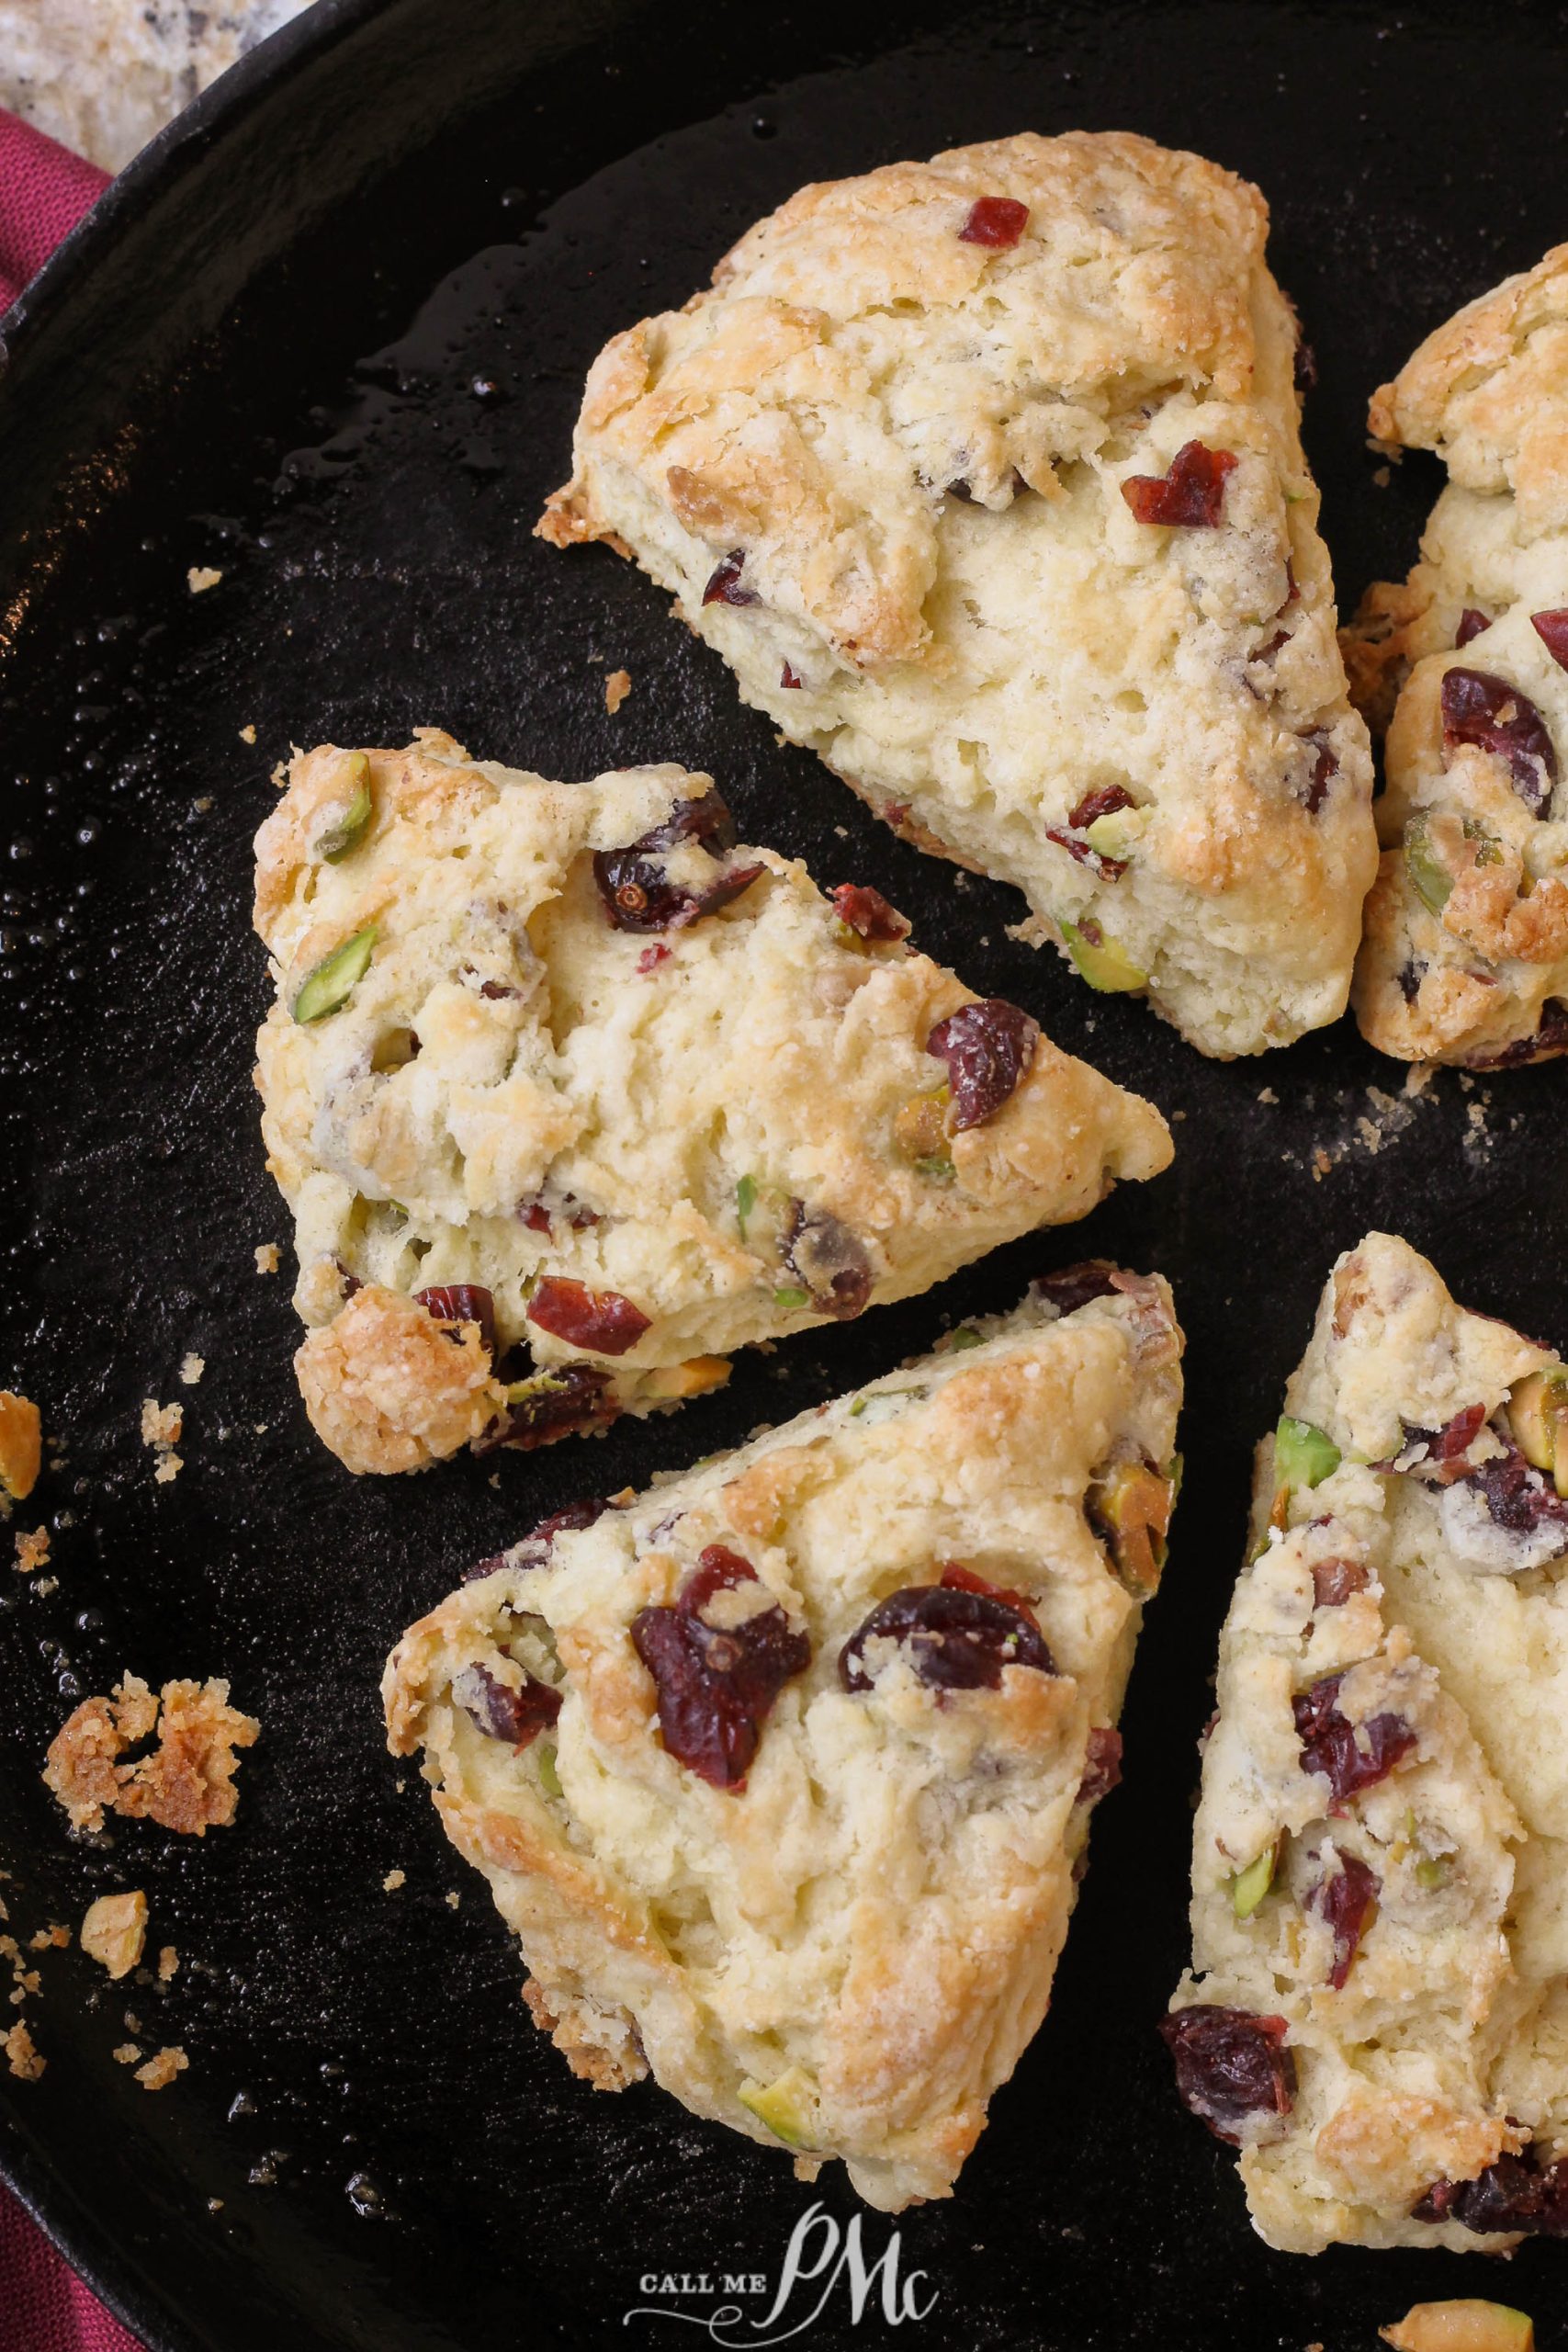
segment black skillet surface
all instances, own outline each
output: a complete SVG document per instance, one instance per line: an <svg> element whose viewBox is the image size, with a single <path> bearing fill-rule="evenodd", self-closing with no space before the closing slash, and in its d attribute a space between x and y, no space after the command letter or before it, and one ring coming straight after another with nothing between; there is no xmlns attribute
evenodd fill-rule
<svg viewBox="0 0 1568 2352"><path fill-rule="evenodd" d="M39 1399L66 1453L19 1522L53 1527L56 1587L0 1573L0 1846L14 1929L77 1920L93 1894L141 1884L184 1964L170 1989L107 1984L80 1951L44 1954L30 2015L49 2073L0 2089L0 2162L156 2352L408 2352L670 2340L728 2299L740 2314L717 2340L858 2344L891 2331L826 2273L763 2329L792 2226L815 2197L841 2223L854 2202L644 2088L611 2101L576 2084L520 2010L516 1958L412 1777L383 1755L375 1686L384 1650L468 1563L582 1489L638 1482L893 1364L961 1314L1010 1305L1032 1272L1096 1249L1171 1274L1190 1336L1187 1493L1125 1717L1129 1785L1106 1809L1052 2013L950 2201L902 2218L901 2265L926 2273L897 2341L944 2347L1362 2347L1416 2296L1497 2290L1534 2311L1545 2347L1568 2341L1568 2254L1532 2245L1501 2281L1482 2259L1271 2256L1248 2232L1231 2159L1177 2108L1153 2026L1183 1959L1189 1808L1215 1640L1241 1545L1249 1444L1274 1412L1331 1256L1380 1221L1409 1234L1474 1305L1568 1339L1568 1279L1558 1242L1563 1065L1473 1083L1446 1075L1414 1102L1347 1024L1259 1063L1205 1065L1134 1002L1099 999L1003 935L1016 901L893 842L808 756L783 749L637 573L603 551L559 556L528 537L544 493L562 478L581 374L608 332L694 288L738 230L803 181L1022 127L1130 126L1212 154L1259 180L1275 209L1274 256L1321 361L1307 425L1347 606L1374 571L1404 571L1437 477L1414 461L1380 484L1362 436L1365 396L1439 316L1560 237L1568 50L1562 12L1245 6L732 9L464 0L328 1L165 138L13 318L0 405L0 757L4 769L4 1376ZM725 1396L609 1439L399 1483L352 1482L309 1437L292 1385L288 1279L257 1278L252 1251L287 1228L263 1169L248 1071L265 978L248 927L248 844L289 740L391 741L430 720L485 752L569 776L650 757L712 766L750 837L807 855L821 881L874 880L915 918L919 942L1159 1102L1179 1123L1173 1171L1120 1194L1084 1229L1020 1244L926 1299L741 1363ZM221 1672L263 1723L235 1827L195 1843L130 1826L73 1845L36 1772L67 1706L129 1667L149 1677ZM185 1472L159 1487L137 1426L144 1396L186 1403ZM152 2098L109 2055L124 2038L186 2047L190 2072ZM636 683L611 719L602 683L619 665ZM220 584L193 598L186 567L211 564ZM726 2272L768 2283L726 2299Z"/></svg>

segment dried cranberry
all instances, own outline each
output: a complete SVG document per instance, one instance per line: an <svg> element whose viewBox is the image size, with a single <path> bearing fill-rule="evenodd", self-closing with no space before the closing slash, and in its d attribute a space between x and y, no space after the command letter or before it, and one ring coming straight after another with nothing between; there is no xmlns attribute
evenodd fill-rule
<svg viewBox="0 0 1568 2352"><path fill-rule="evenodd" d="M1440 696L1445 745L1472 744L1507 760L1517 792L1532 812L1540 813L1549 802L1559 774L1551 736L1539 709L1517 686L1492 673L1457 666L1444 673Z"/></svg>
<svg viewBox="0 0 1568 2352"><path fill-rule="evenodd" d="M1466 1453L1485 1421L1486 1412L1484 1403L1479 1403L1453 1416L1428 1442L1428 1459L1445 1463Z"/></svg>
<svg viewBox="0 0 1568 2352"><path fill-rule="evenodd" d="M1062 1315L1066 1316L1094 1298L1115 1295L1118 1287L1115 1278L1117 1270L1110 1261L1094 1261L1071 1266L1037 1279L1031 1288L1033 1295L1056 1306Z"/></svg>
<svg viewBox="0 0 1568 2352"><path fill-rule="evenodd" d="M1568 670L1568 607L1548 609L1531 615L1531 624L1555 662L1561 667Z"/></svg>
<svg viewBox="0 0 1568 2352"><path fill-rule="evenodd" d="M647 975L670 957L672 950L661 940L643 949L639 954L636 968L639 975Z"/></svg>
<svg viewBox="0 0 1568 2352"><path fill-rule="evenodd" d="M705 587L701 602L705 606L716 601L736 606L753 605L760 601L756 593L739 585L746 559L744 550L735 549L725 556L713 571Z"/></svg>
<svg viewBox="0 0 1568 2352"><path fill-rule="evenodd" d="M1305 807L1309 814L1315 814L1319 810L1330 782L1339 770L1339 762L1325 729L1312 729L1303 734L1301 740L1314 751L1315 756L1303 797Z"/></svg>
<svg viewBox="0 0 1568 2352"><path fill-rule="evenodd" d="M961 241L998 250L1012 248L1020 242L1029 218L1029 208L1021 201L1004 197L982 197L974 202L958 234Z"/></svg>
<svg viewBox="0 0 1568 2352"><path fill-rule="evenodd" d="M552 1232L552 1220L549 1210L537 1199L520 1205L515 1214L527 1229L547 1234Z"/></svg>
<svg viewBox="0 0 1568 2352"><path fill-rule="evenodd" d="M536 1375L525 1385L525 1393L509 1404L505 1411L474 1442L473 1451L480 1455L502 1448L529 1452L570 1433L582 1433L606 1426L616 1418L620 1408L608 1394L610 1377L597 1366L574 1362Z"/></svg>
<svg viewBox="0 0 1568 2352"><path fill-rule="evenodd" d="M871 942L887 943L900 941L908 936L912 926L874 887L845 884L833 888L830 894L839 918L862 938Z"/></svg>
<svg viewBox="0 0 1568 2352"><path fill-rule="evenodd" d="M613 1507L605 1498L584 1498L541 1520L520 1541L514 1551L515 1566L532 1567L540 1565L548 1555L556 1536L562 1532L584 1530L595 1524Z"/></svg>
<svg viewBox="0 0 1568 2352"><path fill-rule="evenodd" d="M1045 828L1046 838L1066 850L1076 861L1091 868L1100 879L1112 881L1120 878L1126 870L1127 861L1107 856L1071 832L1056 828Z"/></svg>
<svg viewBox="0 0 1568 2352"><path fill-rule="evenodd" d="M486 979L480 983L478 992L481 998L491 1001L515 1000L521 997L523 991L511 985L493 979Z"/></svg>
<svg viewBox="0 0 1568 2352"><path fill-rule="evenodd" d="M1340 1870L1318 1882L1305 1895L1306 1907L1318 1913L1330 1927L1334 1940L1334 1957L1328 1981L1333 1989L1343 1989L1381 1891L1381 1879L1363 1862L1354 1856L1339 1856Z"/></svg>
<svg viewBox="0 0 1568 2352"><path fill-rule="evenodd" d="M842 1646L838 1666L843 1689L854 1693L870 1688L874 1676L863 1658L866 1642L879 1637L902 1644L919 1680L937 1690L998 1689L1004 1665L1025 1666L1051 1676L1056 1671L1051 1654L1035 1623L1021 1609L988 1591L977 1591L944 1580L942 1584L902 1588L876 1605Z"/></svg>
<svg viewBox="0 0 1568 2352"><path fill-rule="evenodd" d="M1362 1563L1344 1557L1335 1557L1313 1563L1314 1604L1315 1608L1341 1606L1355 1593L1365 1589L1369 1581L1369 1572Z"/></svg>
<svg viewBox="0 0 1568 2352"><path fill-rule="evenodd" d="M1461 650L1476 636L1483 632L1492 626L1491 616L1477 608L1467 607L1462 610L1455 633L1455 650Z"/></svg>
<svg viewBox="0 0 1568 2352"><path fill-rule="evenodd" d="M1069 827L1083 831L1100 817L1117 813L1134 805L1132 796L1120 786L1111 785L1094 788L1084 794L1069 812L1066 820Z"/></svg>
<svg viewBox="0 0 1568 2352"><path fill-rule="evenodd" d="M1038 1025L1027 1013L1005 1000L991 997L965 1004L931 1028L924 1050L947 1064L951 1094L950 1133L957 1134L985 1123L1011 1097L1031 1064L1039 1035Z"/></svg>
<svg viewBox="0 0 1568 2352"><path fill-rule="evenodd" d="M758 1579L750 1563L722 1545L711 1545L700 1555L698 1567L671 1607L652 1606L638 1612L630 1628L634 1646L655 1683L662 1742L671 1755L713 1786L739 1792L759 1747L762 1725L784 1683L808 1667L811 1654L807 1635L793 1628L776 1602L731 1627L710 1626L700 1613L716 1593Z"/></svg>
<svg viewBox="0 0 1568 2352"><path fill-rule="evenodd" d="M1298 334L1293 356L1292 369L1293 388L1298 391L1304 391L1314 388L1318 379L1317 363L1313 346Z"/></svg>
<svg viewBox="0 0 1568 2352"><path fill-rule="evenodd" d="M797 690L801 687L802 682L800 678L795 672L791 664L786 661L783 665L780 683L782 689Z"/></svg>
<svg viewBox="0 0 1568 2352"><path fill-rule="evenodd" d="M1292 1701L1295 1727L1303 1745L1301 1770L1325 1777L1337 1804L1385 1778L1416 1745L1416 1733L1400 1715L1381 1713L1353 1726L1338 1711L1337 1703L1343 1673L1324 1678Z"/></svg>
<svg viewBox="0 0 1568 2352"><path fill-rule="evenodd" d="M1568 1503L1534 1470L1513 1442L1498 1431L1506 1451L1469 1470L1461 1482L1480 1495L1494 1523L1517 1534L1532 1534L1544 1524L1568 1531Z"/></svg>
<svg viewBox="0 0 1568 2352"><path fill-rule="evenodd" d="M1469 2181L1438 2180L1431 2185L1412 2210L1412 2218L1437 2224L1452 2219L1476 2233L1520 2233L1558 2237L1568 2234L1568 2165L1559 2160L1540 2169L1533 2148L1521 2154L1505 2154Z"/></svg>
<svg viewBox="0 0 1568 2352"><path fill-rule="evenodd" d="M999 1587L980 1576L957 1560L942 1563L940 1582L944 1587L982 1594L1003 1602L1020 1611L1027 1613L1031 1606L1029 1596L1015 1589Z"/></svg>
<svg viewBox="0 0 1568 2352"><path fill-rule="evenodd" d="M496 1678L482 1665L475 1663L461 1670L452 1680L452 1696L483 1735L524 1748L544 1728L555 1722L562 1707L562 1693L525 1672L522 1690L516 1690Z"/></svg>
<svg viewBox="0 0 1568 2352"><path fill-rule="evenodd" d="M696 842L716 861L735 844L736 833L731 814L719 794L678 803L670 819L623 848L594 853L592 862L595 882L611 921L616 928L635 932L660 931L686 925L738 896L763 870L759 864L725 876L703 891L671 880L660 860L662 854L686 842Z"/></svg>
<svg viewBox="0 0 1568 2352"><path fill-rule="evenodd" d="M1089 1732L1086 1757L1086 1770L1075 1800L1077 1804L1093 1805L1121 1783L1122 1776L1122 1740L1119 1732L1111 1726L1095 1726Z"/></svg>
<svg viewBox="0 0 1568 2352"><path fill-rule="evenodd" d="M622 1295L610 1291L595 1292L575 1279L547 1276L538 1282L527 1304L527 1317L532 1323L558 1338L605 1355L620 1356L635 1346L650 1326L650 1318Z"/></svg>
<svg viewBox="0 0 1568 2352"><path fill-rule="evenodd" d="M1495 1055L1472 1057L1468 1066L1482 1070L1517 1067L1552 1057L1568 1051L1568 1006L1554 999L1544 1003L1538 1030L1531 1035L1515 1040Z"/></svg>
<svg viewBox="0 0 1568 2352"><path fill-rule="evenodd" d="M412 1294L415 1303L424 1306L432 1317L442 1321L476 1324L479 1330L481 1345L493 1361L497 1354L497 1339L492 1295L487 1287L463 1284L425 1288Z"/></svg>
<svg viewBox="0 0 1568 2352"><path fill-rule="evenodd" d="M1239 2127L1256 2116L1284 2116L1291 2112L1297 2086L1293 2054L1285 2045L1287 2020L1217 2005L1196 2005L1165 2016L1157 2029L1174 2059L1179 2096L1190 2111L1204 2120L1216 2137L1233 2145L1239 2143Z"/></svg>
<svg viewBox="0 0 1568 2352"><path fill-rule="evenodd" d="M825 1210L807 1211L803 1201L792 1198L783 1241L783 1261L806 1287L817 1310L848 1320L863 1313L868 1304L873 1283L872 1265L864 1245L854 1232Z"/></svg>
<svg viewBox="0 0 1568 2352"><path fill-rule="evenodd" d="M1196 440L1187 443L1172 459L1167 477L1131 476L1122 483L1122 494L1137 520L1142 524L1179 527L1215 527L1222 522L1225 481L1239 461L1232 452L1213 450Z"/></svg>

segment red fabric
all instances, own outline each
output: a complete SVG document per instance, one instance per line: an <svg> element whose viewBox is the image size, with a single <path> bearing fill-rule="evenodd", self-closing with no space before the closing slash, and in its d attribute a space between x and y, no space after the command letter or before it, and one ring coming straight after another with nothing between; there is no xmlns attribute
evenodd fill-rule
<svg viewBox="0 0 1568 2352"><path fill-rule="evenodd" d="M0 2188L0 2341L5 2352L141 2352L134 2339L104 2310L4 2188Z"/></svg>
<svg viewBox="0 0 1568 2352"><path fill-rule="evenodd" d="M11 114L0 108L0 311L14 301L56 245L107 185L108 175Z"/></svg>

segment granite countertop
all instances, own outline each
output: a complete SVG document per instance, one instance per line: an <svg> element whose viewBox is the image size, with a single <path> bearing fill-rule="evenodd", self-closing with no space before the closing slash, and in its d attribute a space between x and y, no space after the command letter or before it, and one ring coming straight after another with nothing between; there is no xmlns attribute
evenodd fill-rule
<svg viewBox="0 0 1568 2352"><path fill-rule="evenodd" d="M247 50L302 11L308 0L0 0L0 104L112 173L121 168L157 130Z"/></svg>

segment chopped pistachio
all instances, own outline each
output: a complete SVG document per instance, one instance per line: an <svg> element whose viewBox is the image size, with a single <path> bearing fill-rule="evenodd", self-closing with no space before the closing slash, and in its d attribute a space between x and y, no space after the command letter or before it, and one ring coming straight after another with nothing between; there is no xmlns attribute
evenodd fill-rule
<svg viewBox="0 0 1568 2352"><path fill-rule="evenodd" d="M962 1326L953 1331L948 1344L953 1351L960 1351L981 1346L984 1342L982 1335L971 1327Z"/></svg>
<svg viewBox="0 0 1568 2352"><path fill-rule="evenodd" d="M316 966L306 978L293 1001L293 1018L302 1025L312 1023L340 1010L369 967L378 935L376 925L370 924L350 937Z"/></svg>
<svg viewBox="0 0 1568 2352"><path fill-rule="evenodd" d="M1281 1487L1288 1488L1315 1488L1337 1468L1342 1457L1339 1450L1323 1430L1306 1421L1286 1415L1280 1418L1275 1435L1274 1464L1276 1476Z"/></svg>
<svg viewBox="0 0 1568 2352"><path fill-rule="evenodd" d="M1418 896L1434 914L1441 914L1454 886L1454 878L1436 852L1426 820L1416 816L1406 825L1404 843L1404 860L1410 880Z"/></svg>
<svg viewBox="0 0 1568 2352"><path fill-rule="evenodd" d="M1552 1366L1529 1375L1515 1385L1509 1397L1508 1418L1517 1442L1531 1466L1552 1476L1559 1494L1568 1496L1568 1443L1563 1443L1563 1431L1568 1426L1568 1367Z"/></svg>
<svg viewBox="0 0 1568 2352"><path fill-rule="evenodd" d="M775 1306L785 1311L793 1311L808 1305L809 1294L803 1286L785 1286L774 1289L773 1297Z"/></svg>
<svg viewBox="0 0 1568 2352"><path fill-rule="evenodd" d="M337 864L357 845L369 824L373 807L369 784L369 762L365 752L355 752L348 756L346 780L353 791L336 821L324 830L312 845L312 855L324 862Z"/></svg>
<svg viewBox="0 0 1568 2352"><path fill-rule="evenodd" d="M1089 1489L1089 1502L1091 1518L1106 1538L1114 1566L1123 1581L1140 1597L1156 1591L1163 1570L1173 1496L1171 1480L1138 1459L1113 1464Z"/></svg>
<svg viewBox="0 0 1568 2352"><path fill-rule="evenodd" d="M954 1181L956 1173L954 1162L946 1154L918 1158L914 1163L916 1171L931 1181L944 1183Z"/></svg>
<svg viewBox="0 0 1568 2352"><path fill-rule="evenodd" d="M1099 855L1119 860L1126 858L1141 839L1150 821L1150 812L1143 808L1132 807L1111 811L1095 819L1085 831L1084 839Z"/></svg>
<svg viewBox="0 0 1568 2352"><path fill-rule="evenodd" d="M1418 1884L1426 1891L1436 1891L1447 1883L1451 1865L1446 1858L1425 1857L1416 1866L1415 1874Z"/></svg>
<svg viewBox="0 0 1568 2352"><path fill-rule="evenodd" d="M913 1097L901 1107L894 1121L894 1140L898 1150L919 1167L923 1161L948 1157L946 1115L951 1098L950 1086L945 1085Z"/></svg>
<svg viewBox="0 0 1568 2352"><path fill-rule="evenodd" d="M1086 931L1059 917L1057 925L1074 964L1087 982L1100 992L1129 992L1142 989L1147 986L1148 975L1137 967L1121 945L1096 922L1093 927L1099 935L1091 938Z"/></svg>
<svg viewBox="0 0 1568 2352"><path fill-rule="evenodd" d="M1278 1838L1261 1851L1248 1866L1230 1878L1229 1889L1233 1911L1237 1920L1245 1920L1255 1912L1271 1888L1277 1871L1283 1838Z"/></svg>
<svg viewBox="0 0 1568 2352"><path fill-rule="evenodd" d="M779 2139L792 2147L809 2147L812 2111L816 2104L817 2087L809 2075L796 2064L764 2086L747 2081L737 2093L740 2102Z"/></svg>
<svg viewBox="0 0 1568 2352"><path fill-rule="evenodd" d="M739 1235L742 1241L746 1239L747 1221L756 1204L758 1190L755 1179L750 1174L742 1174L736 1186L736 1205Z"/></svg>
<svg viewBox="0 0 1568 2352"><path fill-rule="evenodd" d="M557 1764L557 1749L553 1744L539 1741L535 1747L539 1781L547 1795L558 1800L563 1794Z"/></svg>

